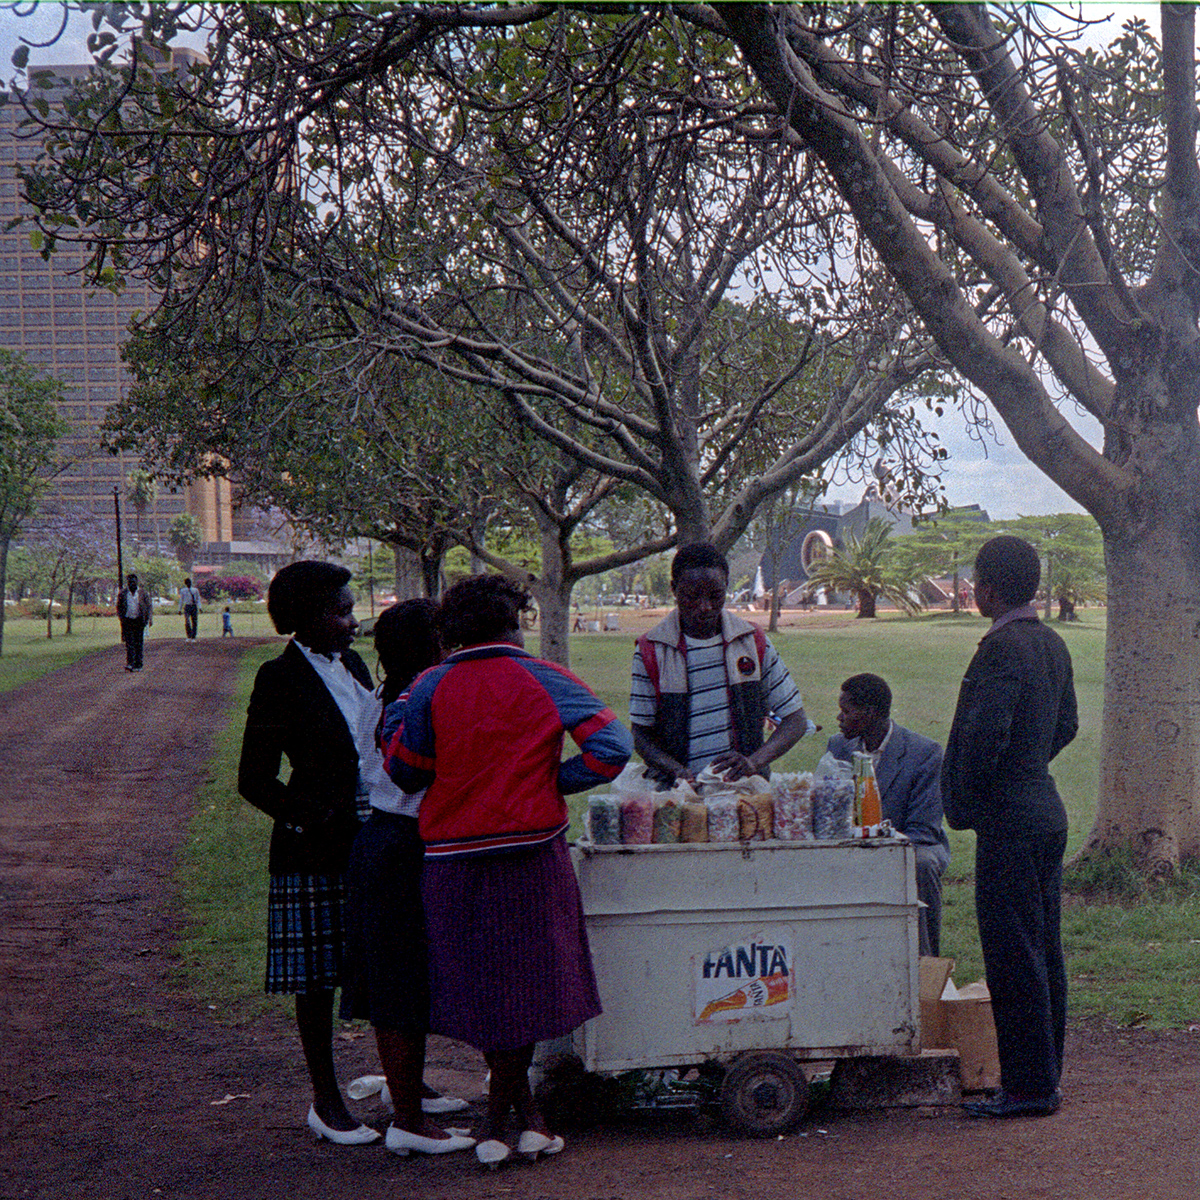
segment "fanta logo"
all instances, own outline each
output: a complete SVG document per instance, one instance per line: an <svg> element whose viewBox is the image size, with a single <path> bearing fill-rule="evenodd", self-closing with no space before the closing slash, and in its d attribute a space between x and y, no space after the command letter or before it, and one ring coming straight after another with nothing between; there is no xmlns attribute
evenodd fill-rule
<svg viewBox="0 0 1200 1200"><path fill-rule="evenodd" d="M738 946L727 947L719 952L707 954L703 964L702 977L706 979L728 978L735 979L775 975L789 975L786 947L767 944L751 944Z"/></svg>

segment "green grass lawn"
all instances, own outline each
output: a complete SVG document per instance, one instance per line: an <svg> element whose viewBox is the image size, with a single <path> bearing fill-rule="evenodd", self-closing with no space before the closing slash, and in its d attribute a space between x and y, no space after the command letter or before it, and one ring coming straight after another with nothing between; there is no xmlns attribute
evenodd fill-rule
<svg viewBox="0 0 1200 1200"><path fill-rule="evenodd" d="M231 1016L261 1011L268 821L236 796L236 767L246 703L256 668L279 647L259 645L246 653L228 727L220 733L208 784L202 789L179 867L181 894L190 920L179 960L196 990ZM811 769L833 731L840 682L851 674L869 669L887 678L895 693L894 714L899 721L944 743L963 671L987 623L980 617L937 614L910 619L891 615L869 622L823 615L819 621L797 620L773 637L803 693L811 716L825 728L815 739L805 739L779 765L784 769ZM1104 1016L1120 1022L1180 1026L1200 1018L1200 945L1194 935L1200 916L1200 903L1189 885L1133 903L1083 903L1069 896L1064 911L1064 937L1071 980L1071 1017ZM1091 827L1096 789L1103 672L1104 613L1086 609L1080 623L1060 628L1073 653L1082 732L1055 764L1055 774L1071 817L1070 849L1077 848ZM956 980L963 984L983 975L973 912L973 836L952 832L952 862L946 878L943 952L957 960ZM571 667L625 720L628 712L628 680L634 628L618 633L574 637ZM76 633L81 653L112 640L116 629L83 646L89 632ZM170 636L172 617L156 618L152 636ZM572 797L576 833L585 797ZM39 662L58 650L28 649Z"/></svg>

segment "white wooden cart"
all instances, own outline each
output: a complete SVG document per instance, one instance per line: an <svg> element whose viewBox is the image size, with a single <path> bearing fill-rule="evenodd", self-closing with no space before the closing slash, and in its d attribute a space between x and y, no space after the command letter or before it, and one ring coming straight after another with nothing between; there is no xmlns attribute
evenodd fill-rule
<svg viewBox="0 0 1200 1200"><path fill-rule="evenodd" d="M727 1068L718 1093L722 1112L735 1127L763 1136L796 1124L808 1107L808 1083L799 1062L862 1056L912 1056L920 1053L918 923L913 847L901 836L866 840L627 846L597 846L581 840L573 849L604 1012L577 1031L571 1045L587 1071L604 1074L721 1064Z"/></svg>

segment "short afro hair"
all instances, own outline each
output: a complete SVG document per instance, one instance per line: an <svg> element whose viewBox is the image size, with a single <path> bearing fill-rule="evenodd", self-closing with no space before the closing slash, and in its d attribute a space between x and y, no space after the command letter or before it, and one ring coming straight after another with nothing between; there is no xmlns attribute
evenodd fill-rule
<svg viewBox="0 0 1200 1200"><path fill-rule="evenodd" d="M872 709L884 718L890 716L892 697L891 690L886 681L877 675L868 673L861 673L847 679L841 686L841 690L855 707Z"/></svg>
<svg viewBox="0 0 1200 1200"><path fill-rule="evenodd" d="M729 576L729 566L725 555L709 542L687 544L679 549L672 560L671 569L671 583L673 588L683 572L689 570L717 569L721 571L728 582Z"/></svg>
<svg viewBox="0 0 1200 1200"><path fill-rule="evenodd" d="M520 627L520 614L532 607L532 596L526 589L496 573L469 577L452 586L444 595L437 615L437 628L443 645L447 650L505 640Z"/></svg>
<svg viewBox="0 0 1200 1200"><path fill-rule="evenodd" d="M279 634L291 634L327 609L336 595L352 579L349 568L331 563L312 560L301 560L284 566L275 575L268 586L267 607L272 622Z"/></svg>
<svg viewBox="0 0 1200 1200"><path fill-rule="evenodd" d="M1035 597L1040 580L1041 566L1036 550L1028 541L1012 535L1001 535L988 540L979 550L974 564L974 580L976 587L981 583L991 586L1007 606L1016 607L1030 603Z"/></svg>

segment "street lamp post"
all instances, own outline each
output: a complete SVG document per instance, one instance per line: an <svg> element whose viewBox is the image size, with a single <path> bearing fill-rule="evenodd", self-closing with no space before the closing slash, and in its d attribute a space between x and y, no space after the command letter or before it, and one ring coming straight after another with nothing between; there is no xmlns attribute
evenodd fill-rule
<svg viewBox="0 0 1200 1200"><path fill-rule="evenodd" d="M116 545L117 549L117 589L118 595L123 585L124 579L122 548L121 517L119 487L113 486L113 494L115 513Z"/></svg>

